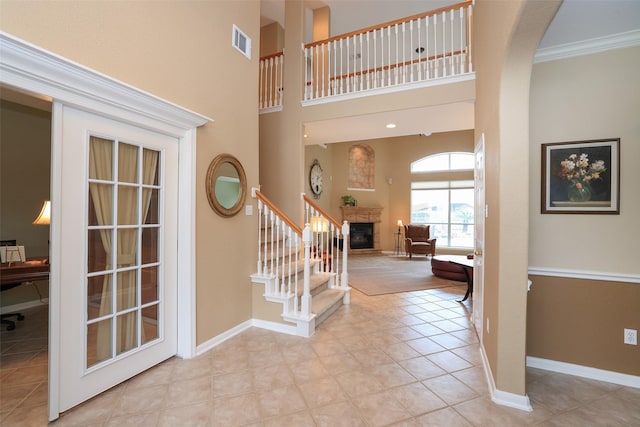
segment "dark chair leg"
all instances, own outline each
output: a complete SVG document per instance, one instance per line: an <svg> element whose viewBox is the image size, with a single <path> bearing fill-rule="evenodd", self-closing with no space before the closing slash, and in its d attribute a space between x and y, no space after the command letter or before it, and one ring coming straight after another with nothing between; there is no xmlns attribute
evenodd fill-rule
<svg viewBox="0 0 640 427"><path fill-rule="evenodd" d="M6 324L7 326L6 331L10 331L15 329L15 322L12 320L7 319L11 317L16 317L18 321L20 321L24 320L24 316L20 313L6 313L0 315L0 319L2 324Z"/></svg>

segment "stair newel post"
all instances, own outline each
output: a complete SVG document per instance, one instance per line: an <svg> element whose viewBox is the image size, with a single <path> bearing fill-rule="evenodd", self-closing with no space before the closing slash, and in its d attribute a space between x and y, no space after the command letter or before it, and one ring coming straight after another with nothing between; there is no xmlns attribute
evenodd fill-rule
<svg viewBox="0 0 640 427"><path fill-rule="evenodd" d="M306 223L303 232L303 236L304 252L305 256L304 261L303 290L303 294L301 298L301 315L305 318L309 318L311 314L311 305L310 282L310 258L312 234L309 223Z"/></svg>
<svg viewBox="0 0 640 427"><path fill-rule="evenodd" d="M342 228L343 242L342 255L343 259L341 281L341 286L344 288L348 288L348 262L347 264L348 256L349 240L350 228L347 220L343 222Z"/></svg>
<svg viewBox="0 0 640 427"><path fill-rule="evenodd" d="M262 241L262 236L261 232L262 224L262 220L263 204L261 200L258 200L258 251L257 270L258 274L263 274L262 261L262 253L261 249Z"/></svg>

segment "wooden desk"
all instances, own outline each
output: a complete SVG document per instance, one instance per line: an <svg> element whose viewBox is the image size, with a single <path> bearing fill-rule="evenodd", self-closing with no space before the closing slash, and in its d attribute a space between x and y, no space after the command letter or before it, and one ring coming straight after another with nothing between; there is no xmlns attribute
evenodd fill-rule
<svg viewBox="0 0 640 427"><path fill-rule="evenodd" d="M6 290L16 286L22 283L41 280L48 280L49 276L49 264L40 259L41 260L29 260L25 262L19 262L5 263L0 264L0 275L1 289Z"/></svg>

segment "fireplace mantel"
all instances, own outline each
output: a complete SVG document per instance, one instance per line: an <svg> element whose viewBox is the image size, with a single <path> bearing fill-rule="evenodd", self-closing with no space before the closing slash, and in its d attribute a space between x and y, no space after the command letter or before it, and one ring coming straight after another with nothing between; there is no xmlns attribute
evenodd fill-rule
<svg viewBox="0 0 640 427"><path fill-rule="evenodd" d="M382 207L370 207L348 206L341 206L342 214L342 221L347 221L350 223L373 223L374 225L373 229L374 247L373 249L349 249L349 253L359 254L381 253L380 232L380 228L379 224L382 222L381 217Z"/></svg>

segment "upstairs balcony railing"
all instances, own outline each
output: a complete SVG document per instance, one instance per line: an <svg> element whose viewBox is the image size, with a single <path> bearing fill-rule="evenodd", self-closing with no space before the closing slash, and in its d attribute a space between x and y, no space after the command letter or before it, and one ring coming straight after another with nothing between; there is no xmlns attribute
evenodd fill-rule
<svg viewBox="0 0 640 427"><path fill-rule="evenodd" d="M472 1L462 3L360 30L351 33L304 45L304 56L306 63L304 101L319 100L344 95L360 93L376 89L391 88L398 89L400 85L418 84L445 77L459 76L473 72L471 43L472 23Z"/></svg>
<svg viewBox="0 0 640 427"><path fill-rule="evenodd" d="M473 74L472 45L473 6L471 0L457 4L312 43L303 46L305 65L305 86L302 101L315 101L326 100L340 96L360 94L373 90L397 90L403 87L424 85L437 79ZM284 81L284 52L260 57L259 74L259 108L261 113L281 110Z"/></svg>
<svg viewBox="0 0 640 427"><path fill-rule="evenodd" d="M266 56L260 58L259 71L259 108L261 112L265 112L277 110L282 107L284 56L283 52L278 53Z"/></svg>

